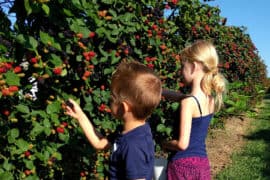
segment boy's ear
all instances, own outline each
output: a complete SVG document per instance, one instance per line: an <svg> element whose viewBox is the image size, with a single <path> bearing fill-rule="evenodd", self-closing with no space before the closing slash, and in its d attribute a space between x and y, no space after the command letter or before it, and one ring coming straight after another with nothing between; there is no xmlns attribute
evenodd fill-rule
<svg viewBox="0 0 270 180"><path fill-rule="evenodd" d="M131 111L131 106L128 102L124 101L123 100L122 104L125 112L127 112Z"/></svg>

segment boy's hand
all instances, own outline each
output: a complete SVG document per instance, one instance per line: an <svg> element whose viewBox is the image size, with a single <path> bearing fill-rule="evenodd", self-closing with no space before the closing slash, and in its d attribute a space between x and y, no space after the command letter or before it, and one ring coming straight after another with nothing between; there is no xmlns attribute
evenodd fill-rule
<svg viewBox="0 0 270 180"><path fill-rule="evenodd" d="M74 107L74 105L70 102L72 101L66 100L65 103L65 105L71 108L72 110Z"/></svg>
<svg viewBox="0 0 270 180"><path fill-rule="evenodd" d="M65 110L67 111L64 113L76 119L80 119L78 118L80 117L84 114L81 108L74 100L70 99L66 101L65 102L66 106Z"/></svg>

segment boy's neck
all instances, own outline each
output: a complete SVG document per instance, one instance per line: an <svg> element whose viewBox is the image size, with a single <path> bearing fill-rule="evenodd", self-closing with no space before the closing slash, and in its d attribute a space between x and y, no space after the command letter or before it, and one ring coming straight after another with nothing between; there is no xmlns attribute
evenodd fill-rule
<svg viewBox="0 0 270 180"><path fill-rule="evenodd" d="M145 120L129 119L128 120L124 120L123 125L123 129L122 134L124 134L136 128L145 124L146 123Z"/></svg>

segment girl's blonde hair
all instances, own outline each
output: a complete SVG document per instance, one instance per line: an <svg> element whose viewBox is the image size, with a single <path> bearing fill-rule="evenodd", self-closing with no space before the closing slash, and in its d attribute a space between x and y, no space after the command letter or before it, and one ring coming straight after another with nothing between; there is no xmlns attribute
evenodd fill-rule
<svg viewBox="0 0 270 180"><path fill-rule="evenodd" d="M221 107L223 103L223 95L226 89L226 82L224 77L221 73L220 74L218 69L219 59L218 55L214 46L211 42L204 40L198 40L190 46L186 47L181 53L181 59L184 61L194 62L194 61L202 63L205 74L201 82L201 87L204 92L208 95L212 95L215 97L216 107L216 111L218 111Z"/></svg>

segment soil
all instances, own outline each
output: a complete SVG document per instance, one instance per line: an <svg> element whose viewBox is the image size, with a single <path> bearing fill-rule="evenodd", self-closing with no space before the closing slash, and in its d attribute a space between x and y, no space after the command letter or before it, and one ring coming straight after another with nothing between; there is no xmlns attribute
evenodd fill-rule
<svg viewBox="0 0 270 180"><path fill-rule="evenodd" d="M251 123L252 119L244 116L241 116L237 117L233 117L229 118L224 121L224 128L221 128L211 129L207 138L206 143L207 151L211 166L211 176L214 178L219 171L223 169L231 163L230 156L231 158L232 153L236 151L241 149L245 143L245 139L244 136L248 134L248 130L251 126Z"/></svg>

